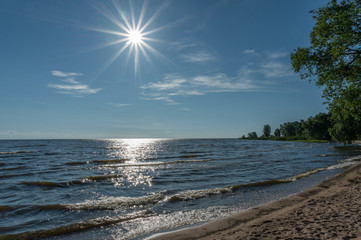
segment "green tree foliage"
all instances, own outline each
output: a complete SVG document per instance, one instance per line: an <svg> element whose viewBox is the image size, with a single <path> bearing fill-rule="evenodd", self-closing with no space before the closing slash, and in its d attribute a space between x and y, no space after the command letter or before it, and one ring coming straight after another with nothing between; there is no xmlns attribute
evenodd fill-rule
<svg viewBox="0 0 361 240"><path fill-rule="evenodd" d="M271 126L267 124L268 125L264 125L263 130L263 136L266 137L270 137L271 133Z"/></svg>
<svg viewBox="0 0 361 240"><path fill-rule="evenodd" d="M257 133L255 132L250 132L252 133L248 133L248 138L251 139L257 139L258 137Z"/></svg>
<svg viewBox="0 0 361 240"><path fill-rule="evenodd" d="M325 7L312 11L313 18L317 21L310 35L310 46L296 49L291 55L291 59L294 70L300 74L301 78L313 81L319 86L323 88L323 95L328 104L332 119L334 123L330 133L335 140L342 141L348 144L357 137L361 135L361 0L331 0Z"/></svg>
<svg viewBox="0 0 361 240"><path fill-rule="evenodd" d="M275 128L274 135L276 137L280 137L281 136L281 132L279 128L277 128L276 130Z"/></svg>
<svg viewBox="0 0 361 240"><path fill-rule="evenodd" d="M282 135L288 137L292 136L296 136L300 126L300 123L296 121L292 122L287 122L283 124L280 125L280 131Z"/></svg>
<svg viewBox="0 0 361 240"><path fill-rule="evenodd" d="M302 136L303 136L309 139L326 140L331 140L331 136L330 135L329 130L332 126L332 121L331 123L330 115L325 113L320 113L313 117L309 117L307 121L303 121L301 125L302 131Z"/></svg>

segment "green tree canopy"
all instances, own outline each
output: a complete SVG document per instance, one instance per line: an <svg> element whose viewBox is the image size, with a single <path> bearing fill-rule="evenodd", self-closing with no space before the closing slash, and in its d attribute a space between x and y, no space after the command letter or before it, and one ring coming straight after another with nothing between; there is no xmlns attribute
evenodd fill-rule
<svg viewBox="0 0 361 240"><path fill-rule="evenodd" d="M300 123L297 121L293 121L295 122L287 122L283 124L280 125L280 131L282 135L288 137L292 136L296 136L300 128Z"/></svg>
<svg viewBox="0 0 361 240"><path fill-rule="evenodd" d="M267 125L264 125L263 130L263 136L268 137L270 137L271 133L271 126L269 124L265 124Z"/></svg>
<svg viewBox="0 0 361 240"><path fill-rule="evenodd" d="M331 0L325 7L312 11L313 18L317 21L310 35L310 47L298 47L291 55L291 59L294 70L300 74L301 78L313 81L319 86L323 88L323 95L328 105L334 123L330 133L334 139L348 143L361 135L361 0Z"/></svg>
<svg viewBox="0 0 361 240"><path fill-rule="evenodd" d="M276 137L280 137L281 136L281 132L279 128L276 128L274 132L274 136Z"/></svg>
<svg viewBox="0 0 361 240"><path fill-rule="evenodd" d="M258 137L257 133L255 132L252 132L248 133L248 138L251 139L257 139Z"/></svg>
<svg viewBox="0 0 361 240"><path fill-rule="evenodd" d="M329 129L333 126L332 125L329 114L324 113L320 113L313 117L310 117L305 121L302 122L302 135L308 138L308 139L327 140L331 140L331 137L329 133Z"/></svg>

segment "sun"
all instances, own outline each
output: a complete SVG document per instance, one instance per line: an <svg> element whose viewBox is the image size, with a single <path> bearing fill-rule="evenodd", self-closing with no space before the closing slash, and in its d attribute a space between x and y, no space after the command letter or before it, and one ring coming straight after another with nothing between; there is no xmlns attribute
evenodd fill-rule
<svg viewBox="0 0 361 240"><path fill-rule="evenodd" d="M126 51L128 51L126 62L129 62L130 58L134 58L134 72L136 75L139 71L140 57L141 54L148 62L151 62L148 52L156 56L166 62L170 62L167 58L151 46L151 42L155 42L160 40L151 38L150 35L165 29L167 27L171 26L172 24L155 28L150 27L160 13L167 6L164 2L153 15L146 21L145 18L148 1L144 1L138 16L134 13L134 9L132 5L132 1L129 1L129 11L126 11L127 7L123 5L125 1L119 1L115 0L111 2L112 6L95 7L99 12L114 24L113 29L99 28L90 28L90 30L113 35L113 40L99 47L100 48L114 46L118 46L118 49L110 59L105 63L100 72L102 72L112 64L120 55Z"/></svg>
<svg viewBox="0 0 361 240"><path fill-rule="evenodd" d="M134 45L138 45L138 46L143 44L145 42L143 42L144 40L142 32L138 30L132 30L128 32L128 36L127 37L128 43Z"/></svg>

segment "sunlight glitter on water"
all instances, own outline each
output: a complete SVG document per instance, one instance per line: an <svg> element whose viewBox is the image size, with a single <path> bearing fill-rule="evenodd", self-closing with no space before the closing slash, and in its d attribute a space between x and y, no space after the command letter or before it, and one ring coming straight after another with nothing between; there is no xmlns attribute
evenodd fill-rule
<svg viewBox="0 0 361 240"><path fill-rule="evenodd" d="M107 149L112 150L108 154L109 157L120 157L129 160L129 162L136 162L140 160L148 158L157 151L157 147L155 143L160 141L163 139L107 139Z"/></svg>

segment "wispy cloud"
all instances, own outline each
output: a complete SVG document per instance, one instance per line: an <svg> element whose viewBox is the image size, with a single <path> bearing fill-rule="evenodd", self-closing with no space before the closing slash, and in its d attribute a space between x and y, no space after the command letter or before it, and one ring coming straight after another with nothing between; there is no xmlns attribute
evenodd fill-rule
<svg viewBox="0 0 361 240"><path fill-rule="evenodd" d="M290 55L290 53L285 51L279 51L275 52L267 52L267 54L268 58L275 59L277 59L285 57Z"/></svg>
<svg viewBox="0 0 361 240"><path fill-rule="evenodd" d="M180 55L181 59L185 62L194 63L203 63L217 60L215 56L211 53L207 51L197 51L195 52L188 53L186 54L182 54Z"/></svg>
<svg viewBox="0 0 361 240"><path fill-rule="evenodd" d="M253 56L257 56L261 55L254 50L254 49L247 49L243 51L243 53Z"/></svg>
<svg viewBox="0 0 361 240"><path fill-rule="evenodd" d="M131 104L117 103L108 103L108 104L118 108L121 108L131 106Z"/></svg>
<svg viewBox="0 0 361 240"><path fill-rule="evenodd" d="M81 76L84 74L80 73L66 72L56 71L58 70L55 70L51 71L51 72L53 76L62 77L72 77Z"/></svg>
<svg viewBox="0 0 361 240"><path fill-rule="evenodd" d="M171 47L170 51L171 50L175 51L178 55L180 60L184 62L191 63L201 64L206 63L212 61L216 61L217 59L216 55L209 50L207 46L203 43L198 41L191 40L187 39L189 40L178 41L180 42L175 42L170 45Z"/></svg>
<svg viewBox="0 0 361 240"><path fill-rule="evenodd" d="M143 99L150 100L162 101L168 104L178 104L177 100L182 96L200 96L215 93L246 92L275 92L284 87L283 84L293 79L295 75L291 68L289 61L281 58L288 56L284 52L260 53L255 50L248 49L245 53L253 55L257 54L260 58L257 58L258 62L250 62L240 67L236 74L230 75L226 73L222 72L208 74L196 74L186 76L174 73L164 75L162 79L158 81L150 82L141 86Z"/></svg>
<svg viewBox="0 0 361 240"><path fill-rule="evenodd" d="M273 61L268 61L264 63L260 64L260 68L259 71L263 73L266 77L271 78L278 78L290 76L294 75L294 73L289 65L287 65L279 61L277 61L271 60Z"/></svg>
<svg viewBox="0 0 361 240"><path fill-rule="evenodd" d="M80 84L80 82L75 80L75 78L64 78L66 79L62 79L62 81L67 83L74 84Z"/></svg>
<svg viewBox="0 0 361 240"><path fill-rule="evenodd" d="M176 42L170 43L172 49L174 49L174 50L179 52L179 51L190 48L194 48L198 46L198 44L196 42L192 41L183 41L185 42L178 41L180 42Z"/></svg>
<svg viewBox="0 0 361 240"><path fill-rule="evenodd" d="M100 91L101 89L102 88L97 88L95 89L91 88L87 85L75 80L75 76L76 77L84 75L82 73L64 72L53 70L55 71L51 71L52 75L61 79L58 79L63 82L65 82L68 84L48 84L49 89L50 88L57 89L59 94L65 94L70 95L76 97L83 97L86 95L94 94Z"/></svg>
<svg viewBox="0 0 361 240"><path fill-rule="evenodd" d="M244 74L247 73L248 75L260 73L263 78L279 78L293 76L295 75L290 65L288 59L286 62L283 58L289 56L289 53L284 51L276 51L261 53L263 54L259 53L255 50L251 50L249 49L244 51L244 53L255 56L261 56L262 60L259 62L252 62L247 65L242 67L241 70Z"/></svg>
<svg viewBox="0 0 361 240"><path fill-rule="evenodd" d="M141 86L142 89L156 89L160 91L166 91L175 89L179 89L183 84L187 82L188 81L184 78L183 78L176 74L166 74L161 82L156 82L158 83L151 82L145 85Z"/></svg>
<svg viewBox="0 0 361 240"><path fill-rule="evenodd" d="M257 86L252 83L251 81L237 77L230 77L223 73L216 73L218 74L206 75L199 75L191 77L183 77L176 74L171 74L165 75L161 81L155 82L151 82L142 86L143 92L143 98L147 100L152 100L163 101L169 104L178 104L173 98L175 96L200 96L214 92L231 92L252 91L257 89Z"/></svg>
<svg viewBox="0 0 361 240"><path fill-rule="evenodd" d="M206 88L210 92L230 92L247 91L252 90L257 88L250 80L244 79L237 77L232 78L223 73L217 73L219 74L209 75L202 75L192 78L192 83Z"/></svg>

